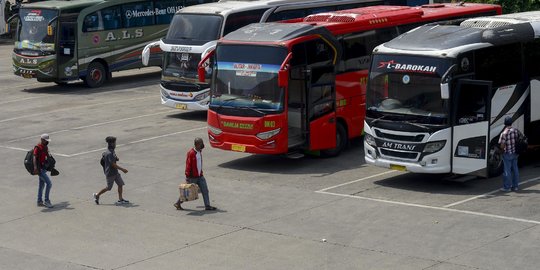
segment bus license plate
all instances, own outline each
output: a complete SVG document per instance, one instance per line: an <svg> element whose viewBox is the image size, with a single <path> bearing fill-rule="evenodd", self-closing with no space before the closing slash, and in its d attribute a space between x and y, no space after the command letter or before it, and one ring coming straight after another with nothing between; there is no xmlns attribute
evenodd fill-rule
<svg viewBox="0 0 540 270"><path fill-rule="evenodd" d="M187 105L185 104L177 104L175 105L176 109L188 110L187 109Z"/></svg>
<svg viewBox="0 0 540 270"><path fill-rule="evenodd" d="M231 146L231 150L234 151L241 152L245 152L246 148L245 145L238 145L234 144Z"/></svg>
<svg viewBox="0 0 540 270"><path fill-rule="evenodd" d="M406 167L404 166L391 164L390 167L390 169L400 171L406 171Z"/></svg>

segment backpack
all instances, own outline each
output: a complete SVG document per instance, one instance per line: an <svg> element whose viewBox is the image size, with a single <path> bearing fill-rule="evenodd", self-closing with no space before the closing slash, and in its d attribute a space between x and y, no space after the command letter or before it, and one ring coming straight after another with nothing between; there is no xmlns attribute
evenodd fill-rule
<svg viewBox="0 0 540 270"><path fill-rule="evenodd" d="M100 164L103 168L104 170L105 168L105 156L106 152L104 152L103 151L102 156L100 160Z"/></svg>
<svg viewBox="0 0 540 270"><path fill-rule="evenodd" d="M28 151L24 159L24 165L27 171L32 175L34 175L34 161L33 163L34 152L35 146L34 148Z"/></svg>
<svg viewBox="0 0 540 270"><path fill-rule="evenodd" d="M517 154L520 154L525 153L528 147L528 139L523 133L518 130L517 129L518 135L518 136L515 147L517 149L515 149Z"/></svg>

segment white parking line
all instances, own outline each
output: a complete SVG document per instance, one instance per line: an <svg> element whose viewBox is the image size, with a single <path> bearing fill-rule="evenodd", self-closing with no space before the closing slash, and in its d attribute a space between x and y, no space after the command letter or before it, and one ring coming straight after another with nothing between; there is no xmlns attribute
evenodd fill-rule
<svg viewBox="0 0 540 270"><path fill-rule="evenodd" d="M187 130L176 132L148 138L138 140L130 142L123 144L117 145L117 148L120 147L149 141L166 137L194 131L205 129L208 128L205 126L203 127L195 128ZM106 148L98 148L100 149L96 149L78 153L67 155L67 157L73 157L96 152L106 150Z"/></svg>
<svg viewBox="0 0 540 270"><path fill-rule="evenodd" d="M439 210L444 211L465 214L493 218L505 220L514 221L533 224L540 225L540 221L524 219L504 216L484 213L464 210L460 210L451 208L439 207L417 204L400 202L396 201L387 200L371 198L353 195L342 194L323 191L316 191L316 193L325 194L343 197L350 198L365 200L384 203L397 205L427 209Z"/></svg>
<svg viewBox="0 0 540 270"><path fill-rule="evenodd" d="M164 111L156 113L141 115L133 117L125 118L114 120L98 123L82 126L70 128L63 130L48 132L49 135L61 133L76 130L80 130L86 128L99 126L114 123L132 120L145 117L158 115L160 114L171 113L171 110L167 109ZM39 135L31 135L33 136L29 136L8 141L7 143L11 143L39 137Z"/></svg>
<svg viewBox="0 0 540 270"><path fill-rule="evenodd" d="M467 202L491 195L500 191L498 189L487 193L476 196L453 203L443 206L444 208L448 208L462 204ZM535 181L540 180L540 177L536 177L536 178L529 179L519 183L520 185Z"/></svg>
<svg viewBox="0 0 540 270"><path fill-rule="evenodd" d="M155 99L155 95L151 95L153 96L140 97L138 98L126 99L115 101L99 103L85 105L67 108L61 109L45 112L38 113L25 115L20 116L1 120L0 119L0 123L2 123L21 119L26 118L38 116L41 116L45 114L50 114L64 111L77 110L84 108L86 108L96 106L108 105L118 103L123 103L131 101L146 99L151 98Z"/></svg>
<svg viewBox="0 0 540 270"><path fill-rule="evenodd" d="M129 145L146 142L149 141L162 138L176 135L204 129L208 128L205 125L204 127L200 127L182 131L175 132L167 134L151 137L130 142L123 144L121 144L117 145L117 148ZM52 154L60 156L69 158L83 155L87 154L102 151L107 149L105 148L98 148L100 149L95 149L87 151L72 154L52 153ZM22 151L26 152L30 149L26 149L15 147L0 145L0 148Z"/></svg>
<svg viewBox="0 0 540 270"><path fill-rule="evenodd" d="M383 175L397 172L399 171L395 171L391 170L392 171L387 171L377 174L362 178L345 183L325 188L318 191L316 192L324 192L328 190L343 186L348 185L353 183L362 181L377 177Z"/></svg>

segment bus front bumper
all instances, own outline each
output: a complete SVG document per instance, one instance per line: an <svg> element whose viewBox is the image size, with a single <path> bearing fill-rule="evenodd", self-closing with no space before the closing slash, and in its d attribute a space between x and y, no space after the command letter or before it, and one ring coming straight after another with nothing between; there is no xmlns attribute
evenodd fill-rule
<svg viewBox="0 0 540 270"><path fill-rule="evenodd" d="M208 130L209 141L212 147L224 150L237 152L257 154L267 154L274 155L287 153L287 148L286 141L277 136L268 140L262 140L253 135L232 134L230 133L224 132L217 136Z"/></svg>
<svg viewBox="0 0 540 270"><path fill-rule="evenodd" d="M401 171L406 171L416 173L427 173L432 174L447 173L451 173L451 168L447 158L443 157L442 152L426 156L422 160L418 162L384 158L384 157L379 156L375 148L371 146L364 142L365 159L365 163L379 167L391 169Z"/></svg>

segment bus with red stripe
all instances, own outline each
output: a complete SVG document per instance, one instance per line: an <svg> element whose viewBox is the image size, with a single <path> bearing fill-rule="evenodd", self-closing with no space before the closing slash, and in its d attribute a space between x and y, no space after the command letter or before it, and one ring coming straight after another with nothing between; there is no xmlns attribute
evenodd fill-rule
<svg viewBox="0 0 540 270"><path fill-rule="evenodd" d="M226 150L260 154L302 154L307 151L316 151L327 156L337 156L347 145L349 140L362 135L365 112L365 97L368 73L373 48L396 37L405 32L427 23L454 20L462 20L472 17L501 14L501 7L495 4L433 4L416 7L400 6L374 6L312 15L307 17L300 23L270 23L252 24L231 33L219 40L215 49L199 62L199 79L205 80L206 69L213 68L209 108L207 117L209 142L213 147Z"/></svg>

